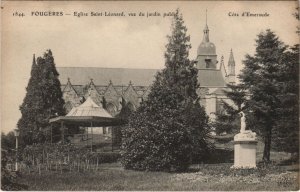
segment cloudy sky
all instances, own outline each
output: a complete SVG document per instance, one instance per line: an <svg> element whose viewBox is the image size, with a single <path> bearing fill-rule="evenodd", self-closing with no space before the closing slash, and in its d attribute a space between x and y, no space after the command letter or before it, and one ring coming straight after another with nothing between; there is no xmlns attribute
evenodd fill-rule
<svg viewBox="0 0 300 192"><path fill-rule="evenodd" d="M195 59L198 46L202 40L205 23L205 10L208 9L208 24L210 31L210 41L215 43L219 60L222 54L227 64L230 49L233 48L237 71L243 67L242 61L246 53L253 54L255 47L255 39L257 34L269 28L273 30L285 44L292 45L299 41L295 33L297 22L292 15L295 11L297 1L282 2L282 1L261 2L251 1L247 2L229 1L219 2L194 1L184 2L176 1L160 2L156 1L142 2L95 2L91 1L85 2L74 1L70 2L15 2L2 2L3 8L2 12L1 73L1 128L5 133L15 128L17 122L20 117L19 106L22 102L25 95L25 88L28 82L32 60L32 55L41 56L46 49L52 49L57 67L70 66L125 68L163 68L165 46L167 42L166 35L170 33L171 17L163 17L164 13L172 12L178 7L182 13L191 39L192 48L190 52L190 58ZM78 17L74 16L74 12L82 12L90 14L91 11L96 12L123 12L127 16L117 17ZM33 12L46 12L63 12L65 16L31 16ZM268 13L269 17L243 17L242 12L261 13ZM160 13L162 16L144 17L138 16L139 12ZM13 16L14 13L24 13L25 17ZM137 13L136 17L129 17L127 13ZM236 14L240 16L228 16Z"/></svg>

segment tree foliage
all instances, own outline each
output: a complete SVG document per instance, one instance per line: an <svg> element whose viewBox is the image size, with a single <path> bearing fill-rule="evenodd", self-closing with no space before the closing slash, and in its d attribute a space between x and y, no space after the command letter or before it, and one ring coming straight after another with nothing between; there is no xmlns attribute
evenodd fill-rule
<svg viewBox="0 0 300 192"><path fill-rule="evenodd" d="M214 123L214 127L216 128L216 134L220 134L224 132L229 133L234 133L239 131L240 127L240 117L239 113L244 110L245 110L246 107L241 105L245 104L247 93L244 86L240 84L238 85L233 85L229 84L227 85L228 89L224 90L224 95L225 93L226 97L233 101L233 105L224 101L222 101L224 110L224 113L217 114L216 119Z"/></svg>
<svg viewBox="0 0 300 192"><path fill-rule="evenodd" d="M22 145L26 145L36 143L41 143L46 141L46 139L50 139L50 128L49 119L56 116L64 115L65 113L64 108L63 110L64 101L62 97L62 93L58 76L59 75L56 69L53 56L51 50L48 50L42 57L38 57L37 60L33 59L31 74L28 85L26 89L27 92L20 109L22 116L18 123L18 127L20 130L20 139ZM57 126L53 126L53 130L52 134L55 136L59 135L59 129ZM55 140L59 139L59 137L54 137Z"/></svg>
<svg viewBox="0 0 300 192"><path fill-rule="evenodd" d="M120 103L122 107L120 111L115 117L120 119L123 123L123 125L113 127L112 130L112 141L114 146L120 147L122 143L122 129L126 129L128 128L127 124L128 124L129 119L133 112L126 101L125 101L123 97L122 100Z"/></svg>
<svg viewBox="0 0 300 192"><path fill-rule="evenodd" d="M10 150L15 149L15 141L16 139L14 134L13 131L8 132L10 133L4 134L2 131L1 136L1 148L7 151L12 151Z"/></svg>
<svg viewBox="0 0 300 192"><path fill-rule="evenodd" d="M12 171L7 169L7 165L9 161L11 164L11 161L7 151L1 148L1 190L6 191L19 191L28 190L28 186L23 184L20 184L16 181L18 181L18 177L20 177L20 176L19 172L12 172Z"/></svg>
<svg viewBox="0 0 300 192"><path fill-rule="evenodd" d="M128 128L123 130L122 163L125 168L141 170L180 171L187 169L193 156L201 157L208 148L208 143L207 139L209 131L207 123L208 119L203 108L199 104L196 90L199 86L197 82L197 71L193 63L188 58L190 46L189 37L186 33L187 29L184 25L182 16L177 9L172 24L172 33L168 38L168 44L166 45L165 60L165 67L162 71L157 73L147 100L143 102L136 112L130 117Z"/></svg>
<svg viewBox="0 0 300 192"><path fill-rule="evenodd" d="M270 30L266 30L258 35L256 41L256 51L254 56L246 55L246 59L242 62L246 65L240 76L242 83L249 92L250 97L247 102L248 110L253 113L247 115L247 125L250 126L263 137L265 146L264 145L263 161L270 161L270 154L272 138L275 132L279 140L275 144L279 144L280 137L283 136L286 142L291 137L283 133L294 134L298 131L295 132L296 128L298 113L296 109L298 106L298 79L297 81L299 62L295 52L287 51L287 47L284 43L280 41L278 36Z"/></svg>
<svg viewBox="0 0 300 192"><path fill-rule="evenodd" d="M284 64L279 67L281 72L279 77L278 88L280 91L278 96L280 101L277 111L279 119L276 120L276 124L274 128L273 136L273 140L275 144L273 148L280 151L284 151L292 153L296 153L296 157L299 152L299 102L299 45L296 45L286 52L283 56L282 60Z"/></svg>

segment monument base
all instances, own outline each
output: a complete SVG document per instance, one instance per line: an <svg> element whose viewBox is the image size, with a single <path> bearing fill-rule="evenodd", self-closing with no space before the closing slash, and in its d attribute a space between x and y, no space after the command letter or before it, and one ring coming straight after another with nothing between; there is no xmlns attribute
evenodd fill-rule
<svg viewBox="0 0 300 192"><path fill-rule="evenodd" d="M253 132L249 130L247 130L235 135L234 140L234 164L231 168L241 169L245 169L256 168L256 147L257 143L256 138L256 133Z"/></svg>

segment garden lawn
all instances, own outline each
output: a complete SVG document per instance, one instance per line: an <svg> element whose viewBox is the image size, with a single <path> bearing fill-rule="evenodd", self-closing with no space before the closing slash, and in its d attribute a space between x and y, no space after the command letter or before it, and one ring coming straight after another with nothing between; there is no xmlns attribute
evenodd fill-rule
<svg viewBox="0 0 300 192"><path fill-rule="evenodd" d="M192 168L190 172L182 173L148 172L142 172L129 170L125 170L117 163L111 164L102 164L98 171L72 172L67 171L62 173L53 171L45 171L40 175L36 172L23 172L18 182L29 186L29 190L33 190L37 191L44 190L49 190L53 191L60 190L74 190L78 191L89 190L94 190L96 191L103 190L162 190L166 191L173 190L181 190L179 191L190 190L196 191L203 190L217 190L221 191L242 190L265 190L272 191L277 190L282 191L299 190L298 179L298 173L294 171L287 171L292 167L278 167L264 168L256 170L244 171L235 171L230 169L231 164L197 165Z"/></svg>

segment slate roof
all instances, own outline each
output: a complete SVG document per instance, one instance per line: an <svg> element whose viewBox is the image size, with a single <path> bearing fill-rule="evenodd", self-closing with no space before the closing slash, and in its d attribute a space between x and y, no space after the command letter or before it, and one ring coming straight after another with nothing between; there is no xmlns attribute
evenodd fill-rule
<svg viewBox="0 0 300 192"><path fill-rule="evenodd" d="M73 85L72 83L72 86L78 95L79 96L84 96L85 92L84 91L84 86L80 85Z"/></svg>
<svg viewBox="0 0 300 192"><path fill-rule="evenodd" d="M128 86L129 85L119 86L114 86L113 84L113 86L117 92L118 94L122 95Z"/></svg>
<svg viewBox="0 0 300 192"><path fill-rule="evenodd" d="M131 80L134 85L148 86L152 84L155 75L158 70L156 69L141 69L119 68L112 68L90 67L57 67L59 74L59 79L62 84L66 84L69 77L72 85L85 85L89 83L92 78L94 83L94 84L99 86L100 85L106 85L109 83L110 79L114 85L128 85Z"/></svg>
<svg viewBox="0 0 300 192"><path fill-rule="evenodd" d="M211 69L199 69L198 72L198 83L200 83L200 87L226 87L226 83L223 77L221 70Z"/></svg>
<svg viewBox="0 0 300 192"><path fill-rule="evenodd" d="M78 95L83 95L83 85L88 85L92 78L97 90L101 94L103 94L110 80L112 81L114 87L120 95L122 92L122 84L124 92L128 86L129 82L131 81L135 90L137 91L139 95L143 94L145 87L149 86L153 83L156 73L159 69L140 69L118 68L112 68L90 67L58 67L59 77L61 84L64 85L67 83L67 80L69 77L72 84ZM200 87L226 87L226 83L222 74L221 70L213 69L198 69L198 82L200 83Z"/></svg>
<svg viewBox="0 0 300 192"><path fill-rule="evenodd" d="M103 95L105 92L108 86L97 86L96 84L95 88L96 86L96 89L100 95Z"/></svg>

